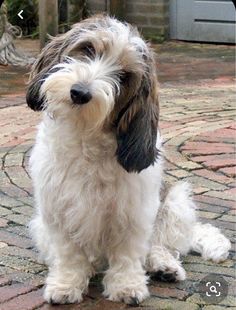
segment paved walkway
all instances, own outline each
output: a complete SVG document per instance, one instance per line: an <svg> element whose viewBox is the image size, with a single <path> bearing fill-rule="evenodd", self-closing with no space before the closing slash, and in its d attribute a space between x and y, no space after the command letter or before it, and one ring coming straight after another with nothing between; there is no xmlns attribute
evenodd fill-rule
<svg viewBox="0 0 236 310"><path fill-rule="evenodd" d="M166 148L166 179L173 183L179 180L187 180L192 183L194 190L194 197L199 209L198 213L202 220L212 223L221 228L232 241L235 233L235 171L236 163L234 142L236 130L234 105L236 100L234 78L234 47L228 46L176 43L166 43L156 47L161 91L161 126ZM35 113L26 107L24 96L24 83L27 79L26 70L0 67L0 154L1 158L0 185L0 310L56 309L44 303L42 296L42 287L47 271L45 267L37 262L37 254L32 245L26 227L33 211L32 187L27 168L30 150L34 142L35 128L40 119L40 114ZM233 296L235 254L235 243L233 243L231 255L227 261L218 265L211 262L204 262L200 257L193 254L184 258L184 266L187 272L187 280L181 283L164 283L151 281L150 285L151 297L144 302L140 308L144 310L170 309L193 310L202 309L207 310L236 309L235 300ZM200 297L196 289L197 284L206 274L221 274L229 284L229 294L219 305L207 305ZM81 305L58 306L57 309L87 309L104 310L129 309L124 305L110 302L101 297L101 280L98 276L91 282L89 294ZM35 43L26 40L23 45L26 49L35 51Z"/></svg>

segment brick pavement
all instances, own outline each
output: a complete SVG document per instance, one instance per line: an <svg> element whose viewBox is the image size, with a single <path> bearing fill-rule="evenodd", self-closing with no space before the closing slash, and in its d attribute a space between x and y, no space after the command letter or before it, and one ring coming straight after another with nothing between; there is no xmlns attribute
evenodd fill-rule
<svg viewBox="0 0 236 310"><path fill-rule="evenodd" d="M198 213L201 219L220 227L232 242L232 251L228 260L218 265L211 262L205 262L193 253L184 258L184 266L187 272L187 280L179 283L166 283L150 280L151 297L139 307L144 310L171 309L194 310L200 309L209 310L236 309L234 295L235 281L235 202L236 198L235 179L236 158L235 153L235 119L234 48L230 46L209 45L171 42L156 47L161 90L161 128L165 141L166 173L165 178L172 183L178 180L189 180L193 186L194 198L198 206ZM55 306L46 305L42 297L42 287L47 271L45 266L37 262L37 253L33 247L27 231L27 224L33 212L32 187L27 168L30 150L34 141L35 127L40 119L40 115L29 110L25 105L24 92L24 83L27 79L26 70L0 67L0 154L1 160L0 185L0 310L27 309L55 309ZM210 273L223 275L229 285L229 295L219 305L207 305L200 297L196 289L197 282ZM70 309L87 309L104 310L129 309L126 305L112 303L101 297L101 275L91 281L89 294L81 305L56 306L59 310ZM35 42L25 41L23 46L34 51Z"/></svg>

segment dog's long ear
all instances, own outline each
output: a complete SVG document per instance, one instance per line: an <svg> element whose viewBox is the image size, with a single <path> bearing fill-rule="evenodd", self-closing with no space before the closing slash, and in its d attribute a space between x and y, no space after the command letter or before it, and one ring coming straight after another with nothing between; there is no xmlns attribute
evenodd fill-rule
<svg viewBox="0 0 236 310"><path fill-rule="evenodd" d="M157 81L155 69L155 63L153 59L150 62L149 68L143 77L141 85L139 89L130 101L124 111L121 111L118 117L117 134L117 149L116 154L118 162L123 166L126 171L131 172L139 172L146 168L154 163L158 155L158 151L156 148L156 144L158 124L159 112L157 85Z"/></svg>
<svg viewBox="0 0 236 310"><path fill-rule="evenodd" d="M38 58L35 62L32 68L30 76L30 81L28 85L26 96L26 101L29 107L35 111L41 111L44 107L44 102L45 98L40 95L40 89L46 77L51 73L55 72L53 68L53 70L50 69L55 65L58 64L60 61L61 52L64 40L63 36L58 36L49 43L46 46L42 51Z"/></svg>

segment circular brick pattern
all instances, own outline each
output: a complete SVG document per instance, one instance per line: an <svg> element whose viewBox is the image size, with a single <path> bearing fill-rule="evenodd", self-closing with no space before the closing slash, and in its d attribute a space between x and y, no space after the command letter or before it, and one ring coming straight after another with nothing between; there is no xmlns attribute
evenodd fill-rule
<svg viewBox="0 0 236 310"><path fill-rule="evenodd" d="M184 258L184 266L187 272L187 281L172 284L150 281L151 297L143 303L143 309L157 309L206 310L219 309L204 304L197 291L195 285L207 274L224 275L229 285L228 296L218 304L221 309L235 305L233 281L235 273L234 269L235 197L235 173L234 134L235 130L234 117L235 86L233 80L234 57L231 47L224 47L207 45L167 43L157 47L161 86L160 95L161 109L160 124L165 146L164 156L166 160L165 171L165 178L170 184L182 179L191 182L200 218L221 228L233 243L230 259L218 265L211 262L205 262L198 256L191 254ZM40 114L34 113L26 107L23 92L22 70L14 75L17 94L11 94L7 88L0 96L0 111L1 133L0 151L1 159L0 184L1 188L0 197L0 309L52 309L45 304L42 295L42 287L47 271L46 267L37 261L37 254L28 235L27 224L33 212L32 186L28 171L28 161L30 150L34 141L36 126L40 119ZM129 308L127 306L110 302L101 297L101 277L97 277L91 281L89 294L80 306L76 305L72 309L116 310ZM65 306L58 306L57 309L65 309Z"/></svg>

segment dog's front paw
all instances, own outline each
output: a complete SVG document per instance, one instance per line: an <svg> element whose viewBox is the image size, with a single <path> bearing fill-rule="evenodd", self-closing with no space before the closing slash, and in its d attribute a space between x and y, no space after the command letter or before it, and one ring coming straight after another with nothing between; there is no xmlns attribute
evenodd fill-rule
<svg viewBox="0 0 236 310"><path fill-rule="evenodd" d="M123 302L129 305L137 306L145 299L149 296L149 292L147 286L147 278L143 270L140 270L135 273L129 274L129 272L125 273L119 273L107 274L104 278L103 282L105 287L104 296L108 298L109 300L119 302Z"/></svg>
<svg viewBox="0 0 236 310"><path fill-rule="evenodd" d="M74 287L70 287L63 284L60 284L56 285L47 285L44 292L44 297L47 302L53 304L63 304L78 303L82 301L82 293L81 289Z"/></svg>
<svg viewBox="0 0 236 310"><path fill-rule="evenodd" d="M119 302L123 302L126 304L133 306L137 306L150 295L147 286L145 285L138 285L135 287L129 287L127 285L122 288L116 289L114 288L111 290L108 289L104 294L109 300Z"/></svg>

